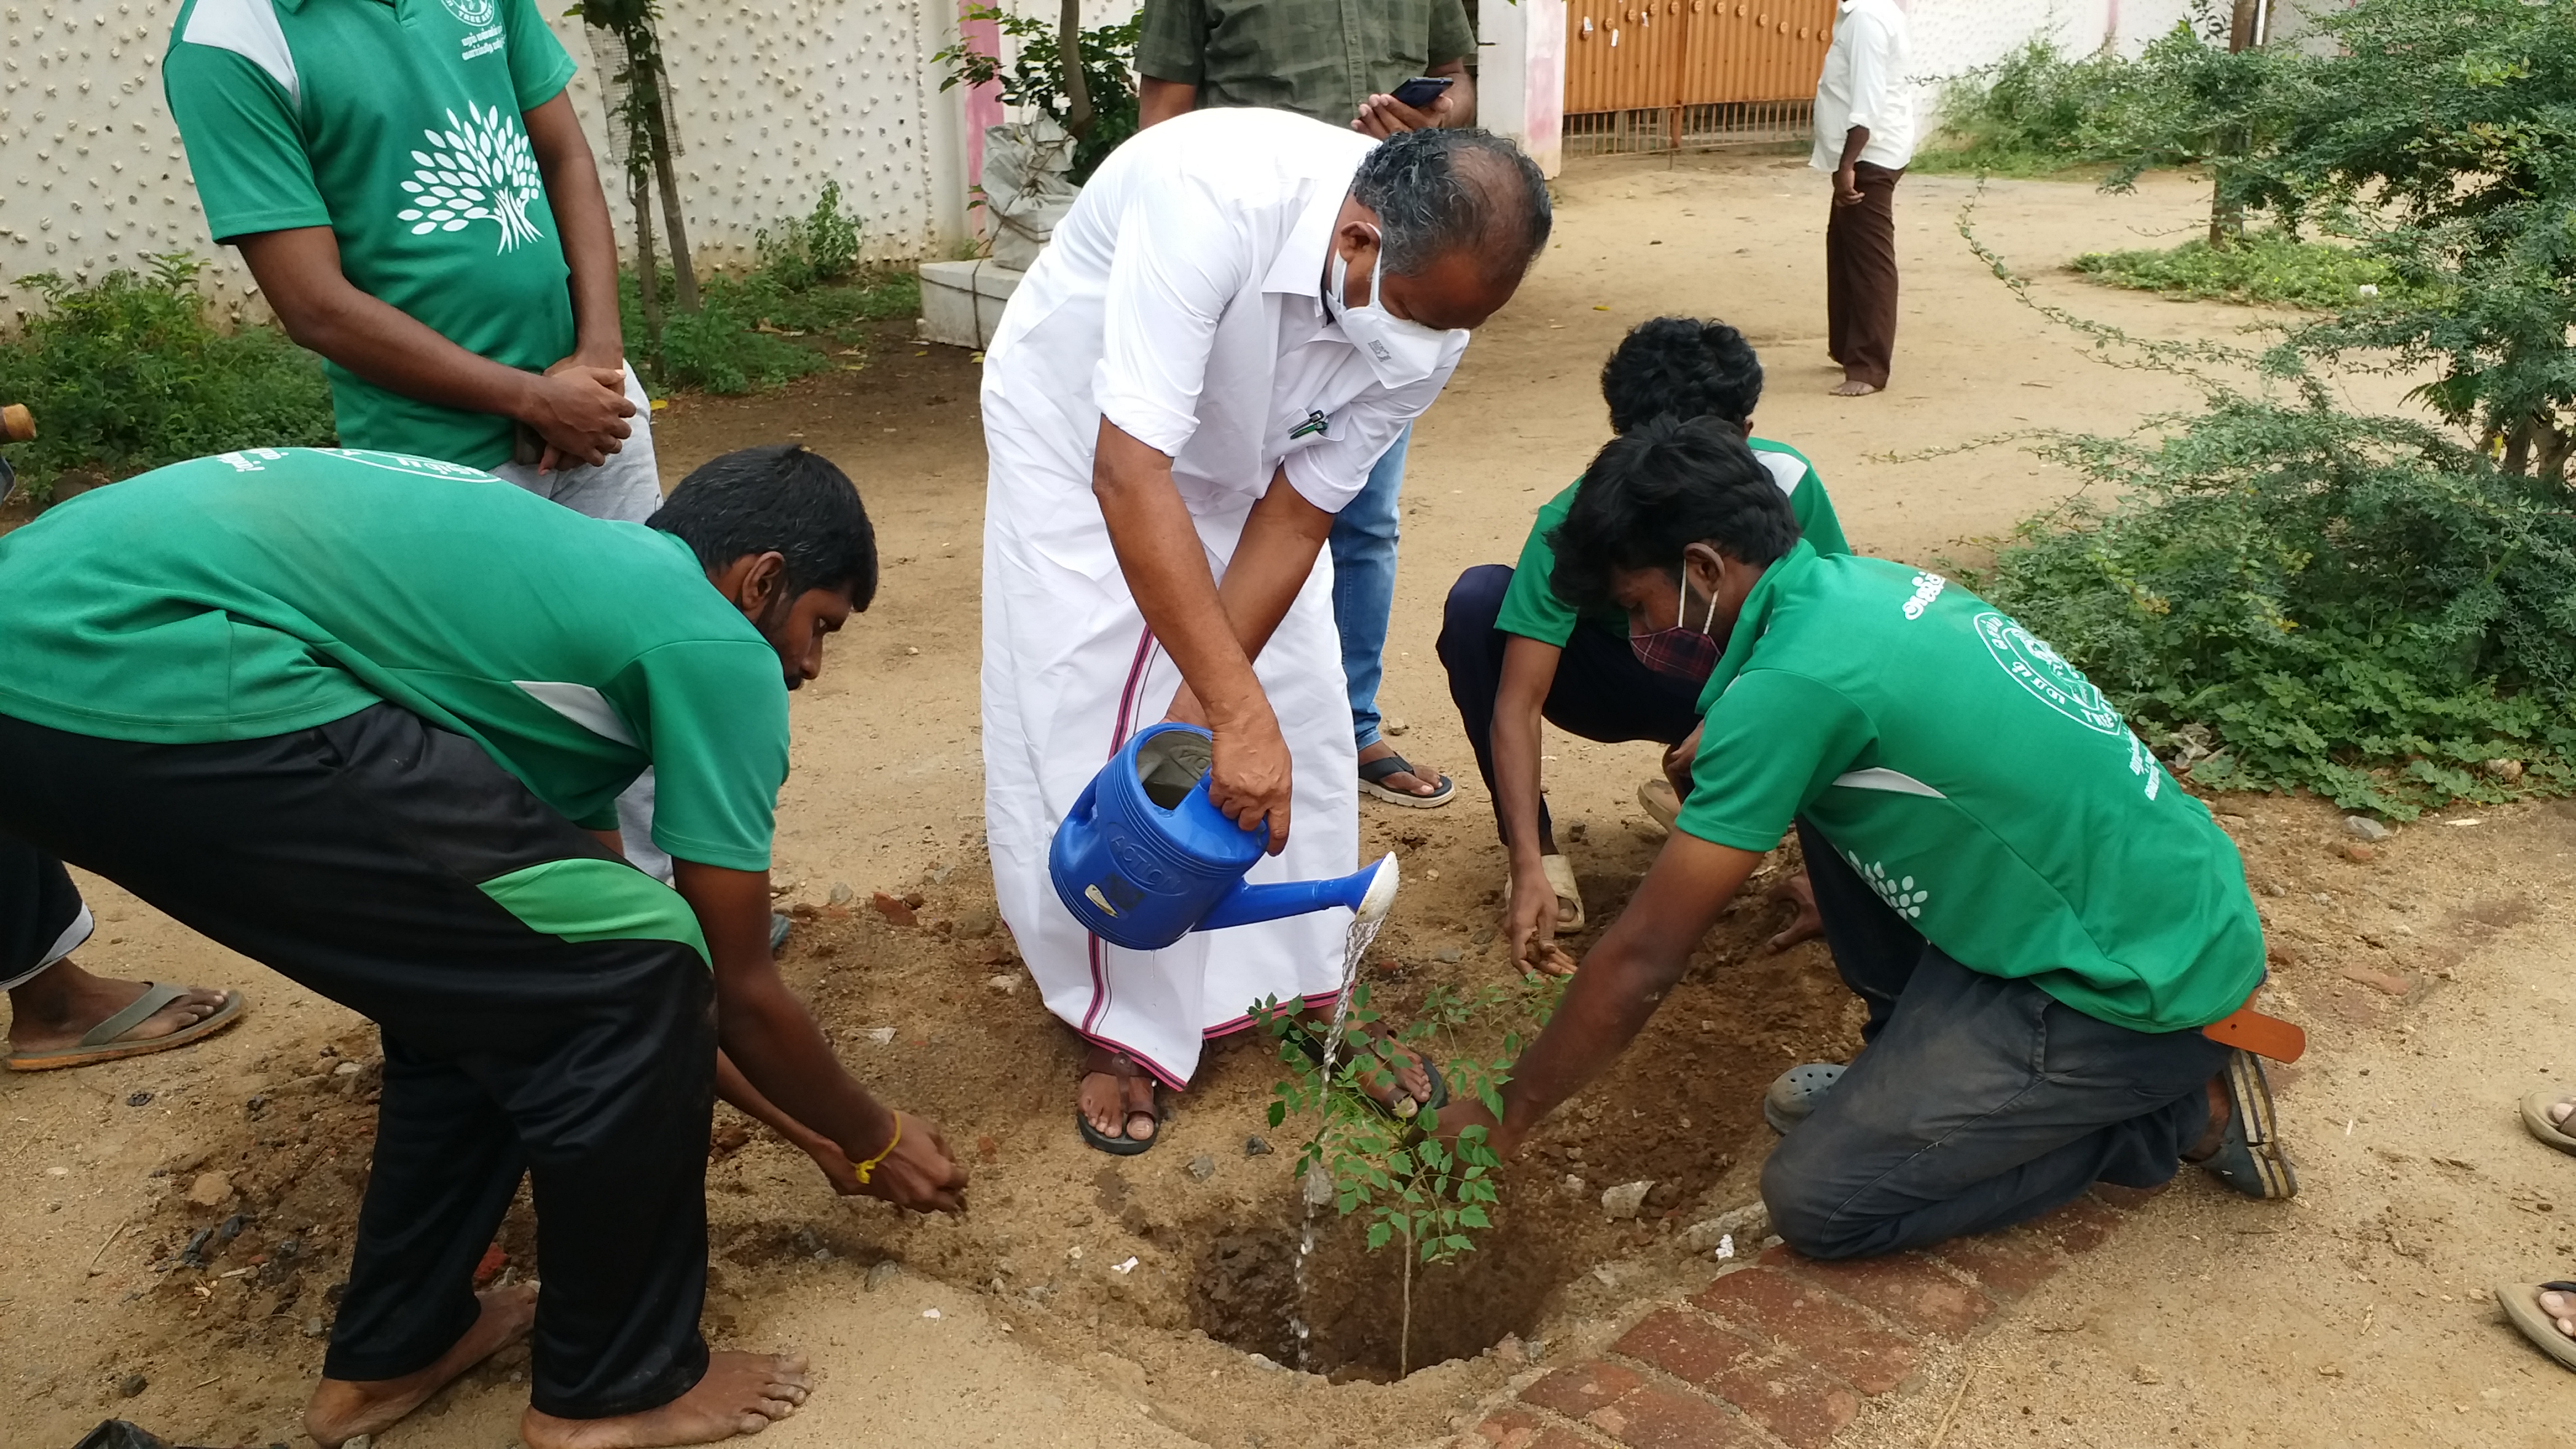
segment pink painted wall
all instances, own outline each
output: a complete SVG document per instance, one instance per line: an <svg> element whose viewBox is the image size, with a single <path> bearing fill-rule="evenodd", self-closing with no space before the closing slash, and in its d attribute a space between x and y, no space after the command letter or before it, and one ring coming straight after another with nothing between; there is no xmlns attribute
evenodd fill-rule
<svg viewBox="0 0 2576 1449"><path fill-rule="evenodd" d="M966 182L970 189L979 183L988 127L1000 124L1005 120L998 81L968 88L963 105L966 151ZM959 28L962 39L978 52L996 55L1002 53L998 21L965 19L973 0L959 0ZM970 211L971 224L978 235L985 234L985 215L979 204Z"/></svg>

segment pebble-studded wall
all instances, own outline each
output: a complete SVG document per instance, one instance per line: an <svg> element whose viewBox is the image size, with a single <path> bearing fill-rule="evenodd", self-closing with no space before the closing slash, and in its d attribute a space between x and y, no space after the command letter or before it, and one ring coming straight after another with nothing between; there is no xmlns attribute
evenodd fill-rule
<svg viewBox="0 0 2576 1449"><path fill-rule="evenodd" d="M866 251L876 257L948 256L968 232L958 92L941 92L931 56L956 34L956 0L665 0L662 26L684 151L678 163L691 240L704 266L747 259L756 229L810 209L824 182L838 179L846 205L864 219ZM186 249L208 259L209 291L238 314L253 292L246 269L207 235L180 141L163 99L158 67L182 0L0 0L0 326L39 303L16 279L43 270L88 279L155 254ZM598 81L587 34L576 20L549 19L581 68L572 92L596 148L606 157ZM624 241L630 212L621 194L611 205ZM551 17L563 0L540 0Z"/></svg>

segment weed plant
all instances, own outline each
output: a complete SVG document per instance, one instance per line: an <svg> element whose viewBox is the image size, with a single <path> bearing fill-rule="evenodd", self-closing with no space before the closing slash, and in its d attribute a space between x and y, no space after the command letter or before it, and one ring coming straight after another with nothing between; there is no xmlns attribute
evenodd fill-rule
<svg viewBox="0 0 2576 1449"><path fill-rule="evenodd" d="M330 446L336 438L328 389L318 358L265 326L223 332L210 323L197 279L205 263L183 252L150 257L146 273L119 270L85 287L50 272L18 279L45 299L47 309L28 320L22 337L0 341L0 400L27 404L40 432L34 441L9 446L9 455L36 499L49 498L55 477L75 469L119 478L190 458L255 446Z"/></svg>

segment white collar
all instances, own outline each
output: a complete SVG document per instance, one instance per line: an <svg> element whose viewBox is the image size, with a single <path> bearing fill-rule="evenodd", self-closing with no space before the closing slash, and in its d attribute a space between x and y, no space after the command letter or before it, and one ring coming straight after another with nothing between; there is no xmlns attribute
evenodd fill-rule
<svg viewBox="0 0 2576 1449"><path fill-rule="evenodd" d="M1263 284L1263 291L1294 294L1312 298L1320 298L1323 274L1331 247L1335 220L1348 193L1347 185L1341 191L1321 190L1299 215Z"/></svg>

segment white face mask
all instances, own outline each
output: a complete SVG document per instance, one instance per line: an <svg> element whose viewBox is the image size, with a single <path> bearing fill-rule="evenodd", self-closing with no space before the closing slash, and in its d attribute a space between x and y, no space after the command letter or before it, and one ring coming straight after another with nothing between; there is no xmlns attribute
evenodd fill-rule
<svg viewBox="0 0 2576 1449"><path fill-rule="evenodd" d="M1355 309L1346 305L1349 258L1336 247L1331 259L1327 304L1347 339L1359 349L1378 381L1389 389L1399 388L1431 376L1437 370L1449 333L1388 314L1379 303L1384 264L1382 236L1372 273L1369 302Z"/></svg>

